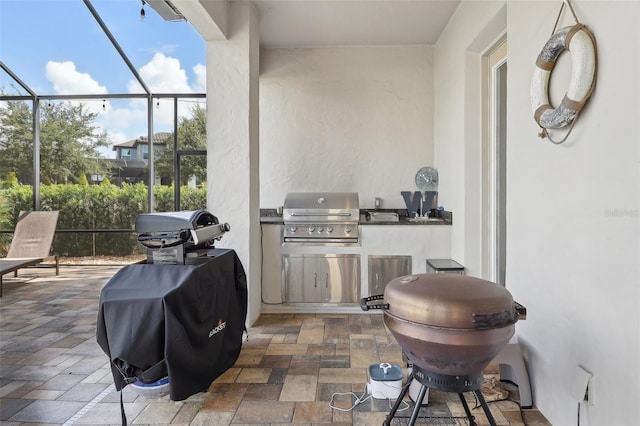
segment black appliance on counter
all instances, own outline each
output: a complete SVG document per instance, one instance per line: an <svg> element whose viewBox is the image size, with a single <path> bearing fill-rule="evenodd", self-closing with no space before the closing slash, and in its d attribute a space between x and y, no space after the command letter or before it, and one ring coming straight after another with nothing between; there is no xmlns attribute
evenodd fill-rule
<svg viewBox="0 0 640 426"><path fill-rule="evenodd" d="M248 295L246 274L235 250L207 248L206 254L198 256L199 261L192 264L172 263L141 263L125 266L110 279L102 290L99 305L96 336L98 344L109 357L115 385L118 391L130 383L153 384L168 378L170 398L175 401L183 400L196 393L206 391L212 382L235 363L240 353L246 322ZM186 246L181 248L188 257L189 249L212 239L211 226L221 229L209 213L200 211L181 214L160 214L144 215L136 221L136 228L147 234L140 242L146 245L151 241L164 240L161 249L168 241L173 247ZM175 237L171 243L166 223L173 223ZM215 222L201 225L197 219L208 222ZM157 233L150 224L157 224ZM155 240L150 236L163 234ZM187 229L189 236L181 235Z"/></svg>
<svg viewBox="0 0 640 426"><path fill-rule="evenodd" d="M147 263L176 264L187 264L196 262L206 255L207 251L213 247L215 241L221 239L224 234L230 230L230 225L226 223L220 224L216 216L204 210L195 210L193 211L167 212L142 214L137 217L135 223L135 230L138 235L138 241L147 248Z"/></svg>

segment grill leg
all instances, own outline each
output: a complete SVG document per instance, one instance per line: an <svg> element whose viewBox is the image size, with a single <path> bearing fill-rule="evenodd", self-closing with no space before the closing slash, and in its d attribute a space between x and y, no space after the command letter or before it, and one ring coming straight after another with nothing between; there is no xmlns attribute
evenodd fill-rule
<svg viewBox="0 0 640 426"><path fill-rule="evenodd" d="M471 426L476 426L475 419L471 412L463 394L464 393L458 393L458 395L465 411L467 417L469 421Z"/></svg>
<svg viewBox="0 0 640 426"><path fill-rule="evenodd" d="M405 396L409 389L409 387L413 379L413 376L410 376L401 392L393 406L390 412L385 419L382 426L390 426L391 422L403 400Z"/></svg>
<svg viewBox="0 0 640 426"><path fill-rule="evenodd" d="M496 426L496 422L490 411L490 410L482 394L481 390L475 390L474 392L480 403L487 418L490 425L492 426Z"/></svg>
<svg viewBox="0 0 640 426"><path fill-rule="evenodd" d="M412 415L409 421L408 426L412 426L415 425L422 403L426 394L427 388L425 385L422 385L420 389L418 397L416 401L415 402L415 407L413 411Z"/></svg>

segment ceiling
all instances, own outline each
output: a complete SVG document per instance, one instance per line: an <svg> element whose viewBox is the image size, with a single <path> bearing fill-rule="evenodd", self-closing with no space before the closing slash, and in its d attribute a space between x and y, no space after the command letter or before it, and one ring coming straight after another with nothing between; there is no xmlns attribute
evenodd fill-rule
<svg viewBox="0 0 640 426"><path fill-rule="evenodd" d="M260 43L262 47L271 48L353 46L413 45L432 45L436 43L441 33L458 7L460 0L252 0L258 10L260 18ZM226 38L229 2L247 3L247 0L144 0L147 5L156 10L163 20L183 20L185 16L204 40L222 40ZM29 72L35 68L27 65L25 70L16 65L17 77L29 82ZM112 0L84 0L89 10L96 10L90 2L94 1L102 8ZM86 13L81 2L61 1L60 5L76 7ZM0 60L0 85L10 71ZM122 3L137 5L136 0L128 0ZM13 76L7 80L12 84L16 81ZM132 16L136 18L137 10L134 6ZM129 48L130 52L136 53L135 49ZM117 58L112 63L120 63Z"/></svg>
<svg viewBox="0 0 640 426"><path fill-rule="evenodd" d="M405 45L434 45L459 4L461 0L253 0L260 14L260 43L262 47L307 47ZM150 6L167 9L167 3L178 9L201 34L206 40L225 39L228 1L245 4L246 0L145 0ZM168 13L175 16L175 11Z"/></svg>
<svg viewBox="0 0 640 426"><path fill-rule="evenodd" d="M378 45L399 45L434 44L459 4L458 0L299 0L254 0L260 12L260 42L263 47L359 46Z"/></svg>

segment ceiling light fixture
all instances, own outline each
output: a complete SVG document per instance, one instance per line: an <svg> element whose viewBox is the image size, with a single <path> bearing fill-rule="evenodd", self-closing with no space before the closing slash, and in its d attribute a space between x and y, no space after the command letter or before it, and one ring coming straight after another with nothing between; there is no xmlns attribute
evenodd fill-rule
<svg viewBox="0 0 640 426"><path fill-rule="evenodd" d="M157 12L164 20L174 22L183 21L187 20L185 18L175 5L169 0L144 0L145 4Z"/></svg>

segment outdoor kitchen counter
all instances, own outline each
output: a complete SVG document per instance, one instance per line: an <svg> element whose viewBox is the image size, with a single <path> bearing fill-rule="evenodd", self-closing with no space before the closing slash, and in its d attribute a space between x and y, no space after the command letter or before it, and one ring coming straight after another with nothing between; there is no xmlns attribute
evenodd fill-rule
<svg viewBox="0 0 640 426"><path fill-rule="evenodd" d="M328 270L340 273L358 274L357 278L350 277L336 280L341 294L356 290L357 299L379 293L376 289L375 273L370 273L369 268L381 261L398 259L405 263L409 257L411 273L426 273L426 259L443 259L451 257L451 219L436 221L410 221L402 214L398 221L386 222L386 215L375 215L375 221L367 221L367 212L372 210L360 209L359 227L360 243L355 245L305 244L283 244L284 220L275 209L261 209L262 249L261 312L268 313L296 312L305 313L323 313L362 312L358 303L335 303L301 302L297 299L302 287L309 288L305 283L313 283L314 278L303 279L306 269L313 278L318 271L323 278ZM288 283L296 283L291 288Z"/></svg>
<svg viewBox="0 0 640 426"><path fill-rule="evenodd" d="M407 217L406 209L381 209L377 210L369 209L361 209L360 214L359 225L445 225L452 225L452 212L446 211L442 212L443 219L428 219L424 218L412 219ZM260 222L263 224L283 224L283 219L281 214L278 214L277 209L260 209ZM398 221L371 221L367 220L367 212L393 212L398 213L399 219Z"/></svg>

